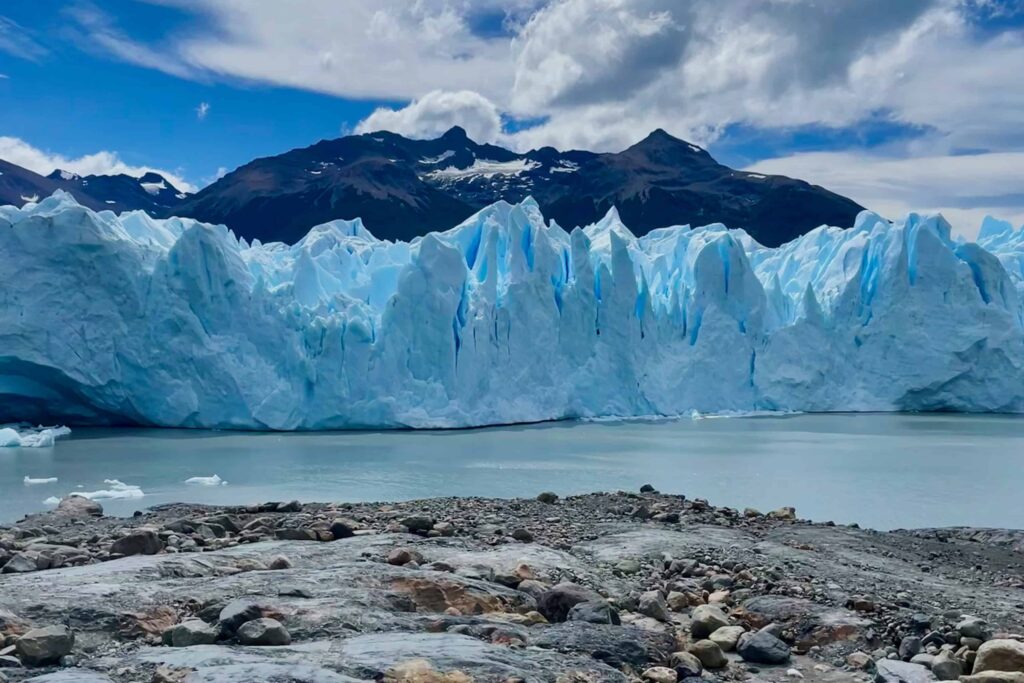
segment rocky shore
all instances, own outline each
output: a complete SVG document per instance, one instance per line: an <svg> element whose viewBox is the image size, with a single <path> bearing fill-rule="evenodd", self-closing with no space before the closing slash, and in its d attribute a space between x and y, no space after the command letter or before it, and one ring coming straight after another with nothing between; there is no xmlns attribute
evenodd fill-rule
<svg viewBox="0 0 1024 683"><path fill-rule="evenodd" d="M145 682L364 681L462 683L468 681L647 681L651 683L734 681L834 681L1024 683L1024 558L1020 531L965 529L881 532L798 519L792 507L767 513L716 507L706 501L660 494L647 485L638 493L599 493L563 498L545 492L532 499L447 498L396 503L334 504L269 503L247 507L165 505L129 519L103 516L100 505L82 498L67 498L54 510L0 529L0 680L60 683Z"/></svg>

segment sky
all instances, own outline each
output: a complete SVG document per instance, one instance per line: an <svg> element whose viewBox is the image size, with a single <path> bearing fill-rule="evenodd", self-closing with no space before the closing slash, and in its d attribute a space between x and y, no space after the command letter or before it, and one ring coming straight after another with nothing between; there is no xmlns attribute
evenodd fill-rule
<svg viewBox="0 0 1024 683"><path fill-rule="evenodd" d="M285 3L238 0L4 0L0 5L0 157L45 174L57 167L81 173L162 172L181 189L194 191L247 161L345 134L386 129L414 137L433 137L459 124L478 142L492 142L522 151L548 144L561 149L621 150L658 128L707 148L720 162L757 172L785 174L821 184L893 219L913 211L941 211L960 233L971 236L986 213L1024 225L1024 0L291 0Z"/></svg>

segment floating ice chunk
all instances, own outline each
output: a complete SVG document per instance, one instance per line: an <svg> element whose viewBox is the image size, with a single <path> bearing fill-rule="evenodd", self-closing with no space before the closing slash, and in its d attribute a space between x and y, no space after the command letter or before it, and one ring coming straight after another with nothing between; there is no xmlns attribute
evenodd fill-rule
<svg viewBox="0 0 1024 683"><path fill-rule="evenodd" d="M206 486L222 486L227 485L227 481L220 478L216 473L211 476L196 476L186 479L184 483L188 484Z"/></svg>
<svg viewBox="0 0 1024 683"><path fill-rule="evenodd" d="M65 426L53 427L44 427L40 426L35 428L20 425L16 426L9 426L0 428L0 447L44 448L54 446L56 439L69 435L72 431Z"/></svg>
<svg viewBox="0 0 1024 683"><path fill-rule="evenodd" d="M26 486L46 484L53 483L58 481L58 477L38 478L32 478L25 476L22 483Z"/></svg>
<svg viewBox="0 0 1024 683"><path fill-rule="evenodd" d="M144 497L145 494L141 488L135 485L127 484L116 479L105 479L104 483L109 486L109 489L99 490L90 492L76 491L68 495L83 497L92 500L115 499L135 499Z"/></svg>
<svg viewBox="0 0 1024 683"><path fill-rule="evenodd" d="M43 504L48 505L58 505L61 499L55 496L51 496L42 501Z"/></svg>

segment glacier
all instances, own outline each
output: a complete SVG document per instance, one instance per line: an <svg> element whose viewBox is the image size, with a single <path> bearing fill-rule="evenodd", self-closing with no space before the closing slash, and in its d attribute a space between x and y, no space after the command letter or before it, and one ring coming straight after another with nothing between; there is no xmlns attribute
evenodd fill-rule
<svg viewBox="0 0 1024 683"><path fill-rule="evenodd" d="M865 211L851 228L821 227L779 248L764 248L742 231L720 225L666 227L637 239L612 209L599 223L567 231L544 219L536 202L495 203L452 229L406 242L379 241L357 220L337 220L314 228L294 246L244 241L225 228L182 218L156 220L141 212L93 212L60 191L37 203L0 207L0 421L274 430L468 427L562 419L783 411L947 411L1024 412L1024 229L987 218L975 243L954 237L942 216L911 214L896 223Z"/></svg>

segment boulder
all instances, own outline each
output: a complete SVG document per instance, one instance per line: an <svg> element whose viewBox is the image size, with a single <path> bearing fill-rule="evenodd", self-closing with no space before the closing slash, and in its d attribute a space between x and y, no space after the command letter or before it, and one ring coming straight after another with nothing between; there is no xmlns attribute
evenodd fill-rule
<svg viewBox="0 0 1024 683"><path fill-rule="evenodd" d="M410 548L396 548L389 552L387 559L388 564L399 566L403 566L412 562L419 564L423 564L423 556L418 552Z"/></svg>
<svg viewBox="0 0 1024 683"><path fill-rule="evenodd" d="M975 638L984 641L991 637L991 632L990 628L985 620L974 616L965 616L957 624L955 628L962 637L971 638Z"/></svg>
<svg viewBox="0 0 1024 683"><path fill-rule="evenodd" d="M703 670L703 665L698 657L688 652L683 651L679 651L672 654L670 658L670 663L674 668L679 678L699 677Z"/></svg>
<svg viewBox="0 0 1024 683"><path fill-rule="evenodd" d="M737 643L737 650L741 658L747 662L765 664L781 664L787 662L790 657L790 649L788 645L767 631L763 630L754 633L744 634Z"/></svg>
<svg viewBox="0 0 1024 683"><path fill-rule="evenodd" d="M231 601L220 610L218 620L218 625L222 633L227 636L233 635L242 624L259 618L263 615L260 607L250 599L240 598Z"/></svg>
<svg viewBox="0 0 1024 683"><path fill-rule="evenodd" d="M1015 640L1003 639L996 639L988 641L981 645L977 652L972 673L978 673L990 671L1019 672L1024 672L1024 643Z"/></svg>
<svg viewBox="0 0 1024 683"><path fill-rule="evenodd" d="M518 528L512 531L511 535L514 540L525 543L531 543L534 539L533 534L528 530L524 528Z"/></svg>
<svg viewBox="0 0 1024 683"><path fill-rule="evenodd" d="M930 668L933 674L939 681L948 680L958 680L963 673L963 663L958 659L949 651L942 651L933 658Z"/></svg>
<svg viewBox="0 0 1024 683"><path fill-rule="evenodd" d="M1024 672L985 671L975 674L959 677L960 683L1024 683Z"/></svg>
<svg viewBox="0 0 1024 683"><path fill-rule="evenodd" d="M290 644L291 638L286 628L278 621L271 618L260 618L243 623L237 630L236 636L239 642L244 645L261 646L282 646Z"/></svg>
<svg viewBox="0 0 1024 683"><path fill-rule="evenodd" d="M745 629L741 626L724 626L717 629L708 636L708 639L717 644L725 653L735 649L741 636L745 633Z"/></svg>
<svg viewBox="0 0 1024 683"><path fill-rule="evenodd" d="M937 680L933 674L924 666L896 660L880 659L875 664L876 668L875 683L929 683Z"/></svg>
<svg viewBox="0 0 1024 683"><path fill-rule="evenodd" d="M359 525L353 520L346 518L335 518L332 522L329 528L332 535L335 540L354 537L355 531L359 529Z"/></svg>
<svg viewBox="0 0 1024 683"><path fill-rule="evenodd" d="M41 665L53 663L71 652L75 641L74 635L65 625L55 625L36 629L29 631L21 636L16 643L16 652L23 663L31 665Z"/></svg>
<svg viewBox="0 0 1024 683"><path fill-rule="evenodd" d="M69 516L103 516L103 508L101 504L82 496L74 495L70 495L61 499L53 513Z"/></svg>
<svg viewBox="0 0 1024 683"><path fill-rule="evenodd" d="M617 625L621 623L618 611L605 600L598 600L578 603L573 606L569 611L567 617L567 621L579 621L598 624L610 624Z"/></svg>
<svg viewBox="0 0 1024 683"><path fill-rule="evenodd" d="M420 515L414 515L402 519L400 523L407 528L410 533L426 533L432 529L435 523L435 519Z"/></svg>
<svg viewBox="0 0 1024 683"><path fill-rule="evenodd" d="M657 666L649 668L643 671L642 675L642 679L651 683L675 683L678 679L678 675L675 670L670 668Z"/></svg>
<svg viewBox="0 0 1024 683"><path fill-rule="evenodd" d="M164 642L173 647L188 647L193 645L212 644L216 642L218 637L218 630L214 627L199 619L189 619L170 628L164 635Z"/></svg>
<svg viewBox="0 0 1024 683"><path fill-rule="evenodd" d="M696 639L707 638L712 633L721 627L729 625L729 619L721 608L711 605L702 605L695 608L691 615L691 621L690 628L692 636Z"/></svg>
<svg viewBox="0 0 1024 683"><path fill-rule="evenodd" d="M546 504L553 504L558 501L558 496L552 492L543 492L538 495L536 499L540 502Z"/></svg>
<svg viewBox="0 0 1024 683"><path fill-rule="evenodd" d="M647 616L662 622L667 622L671 620L667 604L660 591L653 590L644 592L639 599L638 611Z"/></svg>
<svg viewBox="0 0 1024 683"><path fill-rule="evenodd" d="M690 645L688 651L700 660L701 664L708 669L716 669L724 667L729 663L727 659L719 646L710 640L700 640Z"/></svg>
<svg viewBox="0 0 1024 683"><path fill-rule="evenodd" d="M30 552L19 552L12 556L2 567L2 573L20 573L31 572L46 568L48 564L38 553Z"/></svg>
<svg viewBox="0 0 1024 683"><path fill-rule="evenodd" d="M137 529L114 541L110 547L110 553L127 556L136 555L154 555L164 548L164 544L154 531L147 529Z"/></svg>
<svg viewBox="0 0 1024 683"><path fill-rule="evenodd" d="M603 601L603 597L591 589L569 582L562 582L544 592L538 600L538 611L546 617L549 621L558 622L566 621L570 610L579 603L588 602Z"/></svg>

